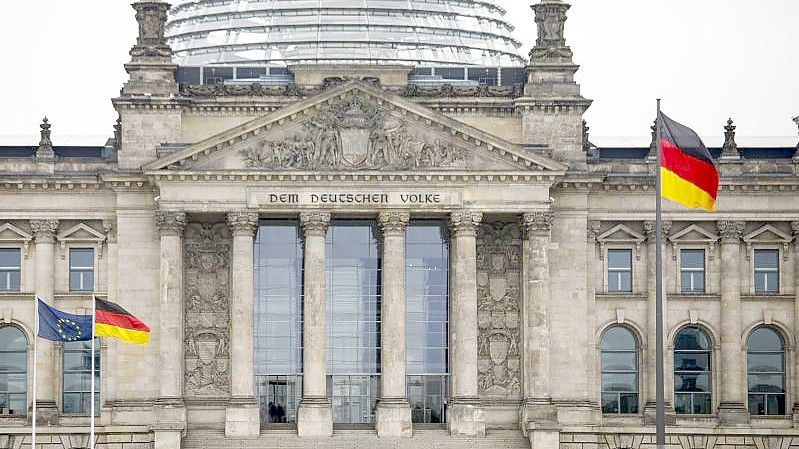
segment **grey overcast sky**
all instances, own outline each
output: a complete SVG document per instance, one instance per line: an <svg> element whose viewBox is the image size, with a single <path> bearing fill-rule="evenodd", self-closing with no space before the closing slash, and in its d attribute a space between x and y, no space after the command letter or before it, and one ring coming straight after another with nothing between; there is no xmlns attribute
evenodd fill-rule
<svg viewBox="0 0 799 449"><path fill-rule="evenodd" d="M656 98L663 97L665 112L699 131L710 145L719 145L726 119L733 116L738 126L739 143L754 145L765 140L785 145L797 142L797 127L790 118L799 115L799 0L572 0L566 36L575 53L575 61L582 66L578 76L585 96L595 101L586 116L594 139L619 142L608 137L628 137L620 142L647 144ZM102 143L100 137L71 139L66 136L110 136L115 117L110 99L117 94L126 77L123 67L136 34L136 26L129 0L3 0L0 4L0 86L4 87L0 109L0 136L29 136L18 139L33 145L42 115L47 114L53 124L55 144ZM508 12L508 18L516 27L516 35L523 43L522 53L526 54L535 41L535 26L529 0L497 0Z"/></svg>

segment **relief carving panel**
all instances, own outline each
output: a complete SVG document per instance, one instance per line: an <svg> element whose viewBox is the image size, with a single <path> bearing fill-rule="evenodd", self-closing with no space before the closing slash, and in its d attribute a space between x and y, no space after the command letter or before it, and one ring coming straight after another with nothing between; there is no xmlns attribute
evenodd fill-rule
<svg viewBox="0 0 799 449"><path fill-rule="evenodd" d="M508 398L518 398L521 394L521 354L520 349L522 244L521 233L517 223L491 222L480 225L478 233L477 251L478 324L479 328L478 341L478 357L479 391L481 397Z"/></svg>
<svg viewBox="0 0 799 449"><path fill-rule="evenodd" d="M186 380L185 384L186 394L196 396L224 396L229 393L230 377L229 333L230 311L229 293L230 287L230 276L231 238L228 226L224 223L191 223L186 227L184 261L186 310L184 347Z"/></svg>

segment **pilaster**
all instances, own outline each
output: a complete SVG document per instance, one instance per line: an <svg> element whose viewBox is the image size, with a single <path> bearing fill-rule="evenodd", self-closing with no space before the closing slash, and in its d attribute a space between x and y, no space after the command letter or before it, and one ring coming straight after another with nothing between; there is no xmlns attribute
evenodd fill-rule
<svg viewBox="0 0 799 449"><path fill-rule="evenodd" d="M744 221L719 221L717 225L721 240L721 355L720 359L724 365L720 371L720 380L719 425L724 426L746 426L750 420L746 404L746 391L744 365L745 355L741 341L742 329L742 313L740 283L740 255L741 240L745 226Z"/></svg>
<svg viewBox="0 0 799 449"><path fill-rule="evenodd" d="M332 215L328 212L302 212L299 217L304 236L304 279L313 279L314 282L305 283L304 289L303 356L303 396L299 407L297 429L300 437L323 437L332 435L332 411L326 389L326 326L325 237Z"/></svg>
<svg viewBox="0 0 799 449"><path fill-rule="evenodd" d="M794 238L794 333L794 339L799 342L799 221L793 221L791 224L792 231ZM793 428L799 428L799 382L794 382L794 389L793 422ZM799 373L799 357L795 357L795 372ZM799 117L797 117L797 124L799 124Z"/></svg>
<svg viewBox="0 0 799 449"><path fill-rule="evenodd" d="M406 307L405 280L405 247L406 231L410 218L410 213L391 211L379 213L378 219L382 240L381 345L381 397L377 403L376 418L376 428L379 436L402 437L411 437L413 432L410 405L407 398L406 387Z"/></svg>
<svg viewBox="0 0 799 449"><path fill-rule="evenodd" d="M257 437L260 433L260 413L255 396L254 371L254 235L259 223L259 214L252 212L235 212L227 214L227 222L232 231L231 296L231 400L226 412L226 421L225 430L226 436L252 438Z"/></svg>
<svg viewBox="0 0 799 449"><path fill-rule="evenodd" d="M55 239L60 221L51 219L42 219L40 220L31 220L30 225L34 236L35 248L35 295L52 306L54 298L54 260ZM54 425L58 423L59 412L56 405L54 382L40 382L37 386L37 390L35 399L37 407L37 423ZM55 358L55 347L53 342L43 339L39 339L36 346L37 356L37 369L40 376L51 379L57 378Z"/></svg>
<svg viewBox="0 0 799 449"><path fill-rule="evenodd" d="M160 382L159 396L155 406L155 421L153 428L155 435L155 449L179 449L181 445L181 437L186 425L186 412L183 400L184 359L183 354L183 231L188 221L185 212L157 211L155 218L160 237L160 317L158 341L159 342Z"/></svg>
<svg viewBox="0 0 799 449"><path fill-rule="evenodd" d="M448 424L451 435L473 436L485 437L486 415L480 406L478 398L478 379L477 360L478 356L477 293L476 234L483 217L483 213L468 211L452 212L450 219L452 263L450 322L451 376L452 396L448 413Z"/></svg>

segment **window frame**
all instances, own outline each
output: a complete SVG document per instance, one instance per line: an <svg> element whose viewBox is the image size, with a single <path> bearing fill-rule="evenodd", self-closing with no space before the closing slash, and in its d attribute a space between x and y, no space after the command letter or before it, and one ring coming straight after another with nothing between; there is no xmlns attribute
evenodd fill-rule
<svg viewBox="0 0 799 449"><path fill-rule="evenodd" d="M781 272L784 264L781 263L782 251L779 247L768 245L764 245L753 248L751 254L751 265L752 275L751 279L752 285L752 293L758 295L774 295L782 293L782 286L781 284L783 277ZM777 265L776 269L758 269L757 264L757 252L771 252L776 253L776 259ZM766 278L765 287L768 287L768 274L773 273L776 277L776 288L772 291L767 289L762 291L758 291L757 279L759 273L766 273Z"/></svg>
<svg viewBox="0 0 799 449"><path fill-rule="evenodd" d="M90 246L78 245L71 245L66 248L67 267L68 271L67 277L68 291L71 293L90 293L96 291L97 283L97 249L94 245ZM79 267L73 267L72 262L72 255L73 251L91 251L92 255L92 266L89 268L81 266ZM74 289L72 283L72 277L73 273L80 274L80 283L82 288L85 281L85 273L91 273L92 277L92 286L88 289Z"/></svg>
<svg viewBox="0 0 799 449"><path fill-rule="evenodd" d="M708 275L707 271L708 263L708 253L706 248L692 247L687 247L679 249L679 263L678 267L679 273L679 291L683 294L706 294L708 287ZM690 268L685 268L683 265L683 256L685 252L702 252L702 269ZM684 273L689 273L691 276L692 289L685 289L682 282L682 277ZM693 288L695 277L695 273L701 273L704 282L702 283L701 290Z"/></svg>
<svg viewBox="0 0 799 449"><path fill-rule="evenodd" d="M599 381L600 387L600 409L603 415L609 417L614 417L635 416L640 415L642 411L641 402L642 397L641 392L642 379L641 370L641 341L636 331L628 326L620 324L614 324L609 326L602 332L599 344L600 364L599 369L600 377ZM619 328L627 332L632 336L635 345L633 350L607 350L603 349L603 344L607 333L615 328ZM605 391L602 379L605 374L635 374L635 391L631 392L613 391ZM603 368L603 358L606 353L611 354L624 354L635 353L635 371L605 371ZM602 397L606 394L616 394L619 407L617 412L605 412L602 408ZM630 413L625 413L621 412L621 396L624 394L636 396L636 412Z"/></svg>
<svg viewBox="0 0 799 449"><path fill-rule="evenodd" d="M787 402L788 400L788 378L787 366L788 362L787 358L786 339L783 333L780 329L773 326L765 325L759 325L752 329L749 333L746 340L746 373L747 383L746 387L747 395L747 406L750 416L767 417L784 417L790 414ZM778 375L782 377L783 393L774 393L752 392L749 388L749 377L753 375ZM760 354L781 355L782 372L759 372L752 373L749 368L749 357L753 354ZM762 329L766 329L774 333L780 340L781 346L779 351L754 351L750 350L750 340L754 333ZM772 414L768 413L768 396L781 396L783 400L784 413L780 414ZM750 410L750 396L762 396L766 405L766 412L763 414L752 414Z"/></svg>
<svg viewBox="0 0 799 449"><path fill-rule="evenodd" d="M677 399L677 395L690 395L691 412L687 413L682 413L676 412L678 416L694 416L699 417L712 416L714 412L716 396L714 390L716 385L714 367L715 367L714 354L714 340L712 335L707 329L700 325L691 324L680 327L672 339L672 366L673 402L676 407ZM708 392L679 392L674 384L678 374L690 374L693 373L706 373L708 380ZM703 333L708 342L708 350L681 350L677 349L677 339L686 329L696 329ZM699 354L707 354L708 360L708 365L707 369L703 371L693 370L678 370L676 363L678 353ZM710 395L710 405L708 413L693 413L696 395Z"/></svg>
<svg viewBox="0 0 799 449"><path fill-rule="evenodd" d="M635 249L627 246L614 246L605 249L605 272L606 292L612 294L632 294L635 290ZM621 251L629 253L630 261L629 269L620 269L611 267L610 258L610 254L613 252L623 252ZM628 290L624 290L620 289L616 290L611 290L611 274L615 273L619 275L624 272L628 272L630 277L629 288Z"/></svg>
<svg viewBox="0 0 799 449"><path fill-rule="evenodd" d="M24 257L23 248L15 245L9 245L7 246L0 246L0 251L7 250L14 250L18 251L19 261L15 271L13 267L0 267L0 285L0 293L17 293L21 292L22 286L22 268ZM11 279L11 273L16 272L17 273L18 281L16 288L5 288L5 286L9 284Z"/></svg>
<svg viewBox="0 0 799 449"><path fill-rule="evenodd" d="M67 349L65 342L60 342L61 362L61 374L60 378L61 386L61 402L60 406L63 416L68 417L87 417L91 416L91 404L87 403L87 409L77 412L67 412L64 410L65 404L65 398L67 394L81 394L81 404L84 405L84 396L91 397L91 393L90 386L85 389L67 391L66 386L66 374L78 374L91 376L91 368L78 370L66 370L65 365L66 357L68 353L72 353L91 352L91 348L78 350L72 349ZM99 337L94 340L96 377L95 384L95 399L97 402L95 409L95 417L100 416L102 404L102 382L103 378L102 373L102 342ZM92 342L71 342L74 343L86 343L90 345ZM88 376L89 386L92 378Z"/></svg>
<svg viewBox="0 0 799 449"><path fill-rule="evenodd" d="M0 322L0 328L10 327L20 332L24 340L24 350L0 351L0 355L7 354L24 354L24 372L10 372L10 374L23 374L24 386L21 393L11 393L7 386L0 394L7 398L11 395L22 395L24 406L20 413L15 413L1 416L16 417L26 416L28 410L30 397L29 391L30 387L29 375L30 370L31 356L30 337L27 332L23 328L12 322Z"/></svg>

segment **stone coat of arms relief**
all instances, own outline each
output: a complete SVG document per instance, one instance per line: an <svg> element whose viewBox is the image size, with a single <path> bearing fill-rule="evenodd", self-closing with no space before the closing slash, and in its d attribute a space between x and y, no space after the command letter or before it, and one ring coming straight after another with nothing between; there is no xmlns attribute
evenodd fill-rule
<svg viewBox="0 0 799 449"><path fill-rule="evenodd" d="M186 394L192 396L223 396L228 394L230 385L229 344L230 305L229 300L230 276L230 231L225 223L191 223L186 227L184 260L185 280L185 384Z"/></svg>
<svg viewBox="0 0 799 449"><path fill-rule="evenodd" d="M464 168L470 151L454 146L448 138L414 130L398 117L393 116L385 106L362 99L355 93L339 100L304 121L301 132L281 140L263 140L252 143L240 150L240 154L248 168L324 170L328 169L369 170L395 170L421 168Z"/></svg>
<svg viewBox="0 0 799 449"><path fill-rule="evenodd" d="M477 250L478 318L478 358L479 392L482 397L502 399L515 399L521 396L521 350L520 327L522 248L520 229L516 223L493 222L482 224L478 232Z"/></svg>

